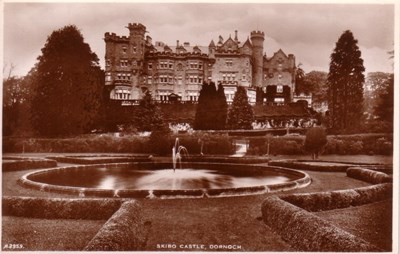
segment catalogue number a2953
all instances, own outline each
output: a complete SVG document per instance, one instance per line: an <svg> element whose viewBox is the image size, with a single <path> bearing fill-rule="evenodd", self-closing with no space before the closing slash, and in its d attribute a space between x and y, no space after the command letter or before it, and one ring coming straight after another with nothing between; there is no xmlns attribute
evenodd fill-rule
<svg viewBox="0 0 400 254"><path fill-rule="evenodd" d="M6 244L4 245L3 246L3 250L17 250L24 249L24 245L22 244Z"/></svg>

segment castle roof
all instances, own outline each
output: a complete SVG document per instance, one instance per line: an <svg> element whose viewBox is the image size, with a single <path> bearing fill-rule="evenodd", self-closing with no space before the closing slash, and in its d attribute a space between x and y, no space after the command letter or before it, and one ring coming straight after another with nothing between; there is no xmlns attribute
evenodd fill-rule
<svg viewBox="0 0 400 254"><path fill-rule="evenodd" d="M208 47L204 46L185 46L181 45L177 48L186 50L186 52L190 53L194 53L197 51L195 50L200 50L202 54L208 54ZM177 53L177 49L176 46L169 46L165 45L167 46L154 46L155 50L158 52L166 52L165 47L168 47L170 50L171 48L172 53Z"/></svg>

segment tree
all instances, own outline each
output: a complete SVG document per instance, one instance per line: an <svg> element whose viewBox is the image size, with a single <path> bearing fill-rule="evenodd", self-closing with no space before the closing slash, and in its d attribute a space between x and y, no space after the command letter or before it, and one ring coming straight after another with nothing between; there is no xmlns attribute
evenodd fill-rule
<svg viewBox="0 0 400 254"><path fill-rule="evenodd" d="M227 124L230 129L252 129L252 123L254 120L254 115L253 110L251 106L248 101L248 97L245 88L241 86L238 86L230 109L228 115Z"/></svg>
<svg viewBox="0 0 400 254"><path fill-rule="evenodd" d="M385 93L386 93L391 75L390 73L378 72L372 72L368 73L364 89L364 110L370 118L374 119L376 116L376 112L375 108L376 108L379 102L380 96Z"/></svg>
<svg viewBox="0 0 400 254"><path fill-rule="evenodd" d="M137 127L139 131L145 131L164 130L168 128L163 118L161 110L158 106L153 100L150 92L148 90L139 102L139 106L138 106L133 118L133 124Z"/></svg>
<svg viewBox="0 0 400 254"><path fill-rule="evenodd" d="M42 49L42 55L38 57L37 73L32 104L33 124L38 134L48 136L58 136L84 133L92 129L98 121L101 102L104 79L103 74L99 66L99 60L95 53L93 53L80 32L75 26L71 25L55 31L49 36L46 43Z"/></svg>
<svg viewBox="0 0 400 254"><path fill-rule="evenodd" d="M304 146L304 149L312 154L312 159L318 159L319 154L323 151L322 150L327 143L327 137L325 131L325 129L321 127L313 127L307 130Z"/></svg>
<svg viewBox="0 0 400 254"><path fill-rule="evenodd" d="M392 123L393 123L394 103L394 76L392 73L387 81L386 79L385 86L385 90L380 92L377 105L375 107L375 113L378 117L379 120L386 121Z"/></svg>
<svg viewBox="0 0 400 254"><path fill-rule="evenodd" d="M295 79L296 81L295 93L298 94L302 93L309 94L310 92L310 90L307 83L305 81L305 73L301 66L303 64L299 63L296 69Z"/></svg>
<svg viewBox="0 0 400 254"><path fill-rule="evenodd" d="M330 127L336 130L355 130L359 125L363 115L363 93L364 73L365 69L363 65L363 60L361 57L361 52L357 45L357 41L353 36L352 32L348 30L341 35L331 56L330 67L328 77L328 103L330 114Z"/></svg>
<svg viewBox="0 0 400 254"><path fill-rule="evenodd" d="M31 84L32 78L34 71L30 71L25 77L17 77L11 74L15 66L11 64L7 73L6 73L6 68L3 68L3 74L7 77L3 79L3 135L12 135L16 134L21 135L30 134L28 133L23 133L28 131L29 127L29 109L31 94Z"/></svg>
<svg viewBox="0 0 400 254"><path fill-rule="evenodd" d="M214 83L212 82L208 83L204 82L200 91L198 102L196 109L195 119L194 124L194 129L199 130L207 130L218 129L219 121L215 121L218 116L220 111L223 116L223 111L219 108L222 104L218 102L218 98L222 98L222 95L217 95L217 91ZM223 93L223 87L222 90Z"/></svg>
<svg viewBox="0 0 400 254"><path fill-rule="evenodd" d="M312 71L308 73L307 73L304 78L304 82L306 83L310 90L313 96L313 102L318 103L328 102L327 93L327 88L328 90L327 83L326 85L328 73L320 71Z"/></svg>
<svg viewBox="0 0 400 254"><path fill-rule="evenodd" d="M227 103L226 98L222 84L219 84L218 87L216 97L216 108L217 110L215 116L216 129L221 130L225 129L225 128L227 117L228 104Z"/></svg>

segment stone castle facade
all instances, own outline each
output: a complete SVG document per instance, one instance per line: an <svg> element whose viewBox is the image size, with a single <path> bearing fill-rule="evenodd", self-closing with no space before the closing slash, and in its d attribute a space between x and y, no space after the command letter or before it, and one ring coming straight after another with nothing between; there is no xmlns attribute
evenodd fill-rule
<svg viewBox="0 0 400 254"><path fill-rule="evenodd" d="M212 39L208 46L191 45L187 42L181 43L177 40L176 45L167 45L161 42L152 43L152 38L146 34L146 27L139 23L130 23L127 27L129 31L129 36L118 36L113 33L105 33L106 52L105 57L105 83L110 92L110 98L114 100L121 100L123 105L133 105L141 98L144 92L150 91L155 100L162 102L178 101L187 102L196 102L203 82L210 81L223 84L228 103L232 102L237 86L246 86L250 104L256 104L256 90L262 91L262 101L281 104L296 101L294 97L296 64L294 54L286 55L281 49L268 58L264 52L264 32L254 30L244 42L239 40L237 30L234 36L224 40L221 35L215 43Z"/></svg>

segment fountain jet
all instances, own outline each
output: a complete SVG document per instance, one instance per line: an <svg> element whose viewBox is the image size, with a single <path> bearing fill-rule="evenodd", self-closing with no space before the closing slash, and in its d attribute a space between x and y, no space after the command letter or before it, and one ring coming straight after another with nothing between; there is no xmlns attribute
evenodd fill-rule
<svg viewBox="0 0 400 254"><path fill-rule="evenodd" d="M182 168L181 161L182 155L181 157L181 152L182 152L188 156L189 155L187 149L183 146L179 145L179 138L176 138L175 143L172 149L172 155L173 169L175 173L176 166L177 162L179 164L180 168Z"/></svg>

